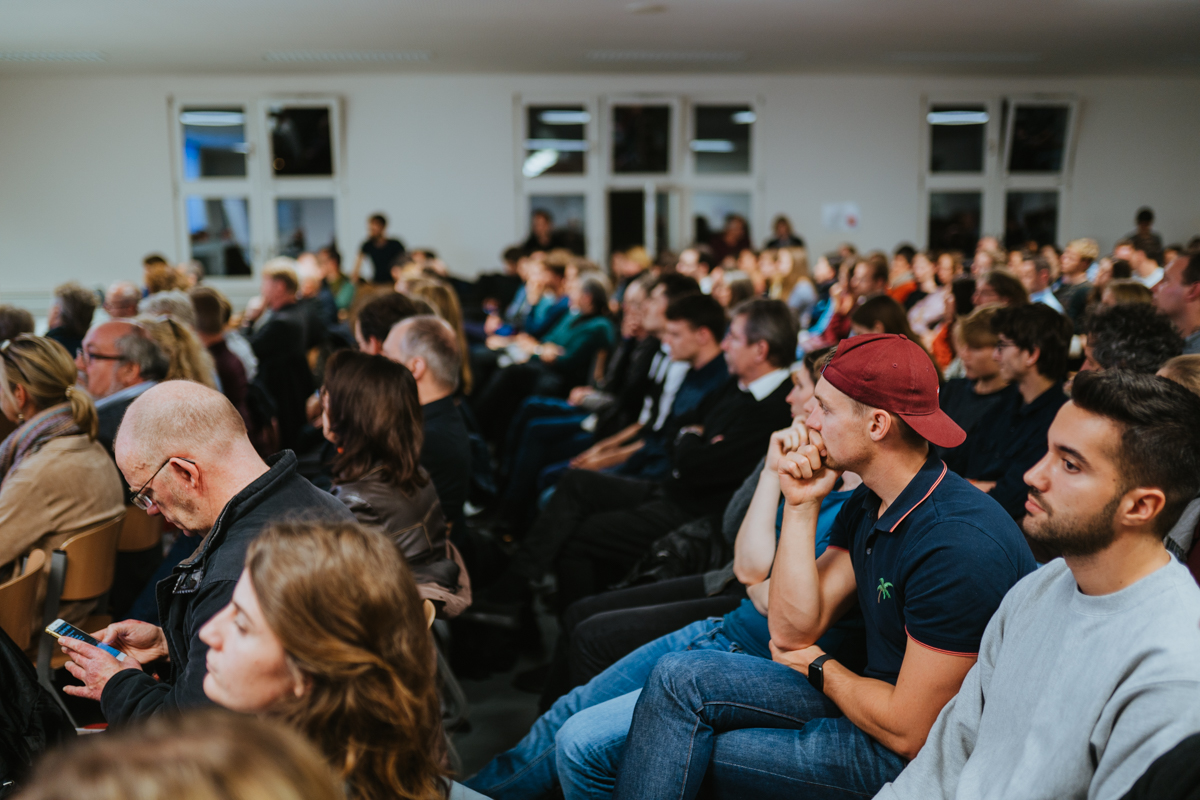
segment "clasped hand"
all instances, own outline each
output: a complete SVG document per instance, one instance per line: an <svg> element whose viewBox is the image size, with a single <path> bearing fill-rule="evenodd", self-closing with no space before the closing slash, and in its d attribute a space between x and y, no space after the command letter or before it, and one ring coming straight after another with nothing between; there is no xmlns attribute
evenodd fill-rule
<svg viewBox="0 0 1200 800"><path fill-rule="evenodd" d="M825 463L828 453L819 431L809 429L799 418L791 427L774 433L771 437L767 459L767 468L774 462L779 476L780 486L786 502L790 506L797 506L809 503L820 503L832 490L842 472L827 467Z"/></svg>

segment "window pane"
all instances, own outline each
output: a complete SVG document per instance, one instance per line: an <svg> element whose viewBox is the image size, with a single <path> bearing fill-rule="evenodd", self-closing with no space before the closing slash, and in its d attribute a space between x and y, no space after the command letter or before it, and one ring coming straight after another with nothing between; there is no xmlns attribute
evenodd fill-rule
<svg viewBox="0 0 1200 800"><path fill-rule="evenodd" d="M526 157L523 168L524 175L529 178L544 174L583 174L585 170L585 157L588 147L586 130L591 115L581 106L532 106L527 109L526 147Z"/></svg>
<svg viewBox="0 0 1200 800"><path fill-rule="evenodd" d="M272 146L272 169L275 176L331 176L333 172L332 146L330 123L330 112L329 108L277 107L270 110L269 117Z"/></svg>
<svg viewBox="0 0 1200 800"><path fill-rule="evenodd" d="M933 105L927 118L930 125L930 173L980 173L984 171L984 154L988 116L985 105Z"/></svg>
<svg viewBox="0 0 1200 800"><path fill-rule="evenodd" d="M609 253L627 250L632 247L645 245L645 193L641 190L615 190L608 193Z"/></svg>
<svg viewBox="0 0 1200 800"><path fill-rule="evenodd" d="M711 242L723 233L729 215L739 215L747 224L750 217L750 193L726 192L697 192L691 195L694 231L694 241L702 243ZM714 246L714 250L723 254L729 248L724 246Z"/></svg>
<svg viewBox="0 0 1200 800"><path fill-rule="evenodd" d="M669 153L670 147L670 118L671 110L669 106L622 105L613 107L613 173L665 173L670 171Z"/></svg>
<svg viewBox="0 0 1200 800"><path fill-rule="evenodd" d="M955 250L966 253L974 252L980 233L982 202L982 194L978 192L931 192L929 198L928 249L934 251Z"/></svg>
<svg viewBox="0 0 1200 800"><path fill-rule="evenodd" d="M1065 106L1018 106L1015 111L1009 166L1009 172L1038 173L1056 173L1061 171L1063 164L1069 108Z"/></svg>
<svg viewBox="0 0 1200 800"><path fill-rule="evenodd" d="M1059 196L1057 191L1009 191L1006 198L1006 215L1005 246L1011 249L1023 247L1027 242L1036 242L1038 247L1048 244L1055 244L1057 239L1058 204Z"/></svg>
<svg viewBox="0 0 1200 800"><path fill-rule="evenodd" d="M251 275L249 247L250 238L248 208L248 200L244 197L231 197L215 198L187 197L185 201L186 215L190 242L191 258L203 264L206 275Z"/></svg>
<svg viewBox="0 0 1200 800"><path fill-rule="evenodd" d="M586 253L586 207L584 195L531 195L529 199L530 219L536 210L549 213L552 222L552 226L550 248L565 248L580 256Z"/></svg>
<svg viewBox="0 0 1200 800"><path fill-rule="evenodd" d="M322 247L335 243L334 202L332 198L310 198L288 199L276 199L277 253L294 258L304 252L314 252Z"/></svg>
<svg viewBox="0 0 1200 800"><path fill-rule="evenodd" d="M697 106L695 110L695 137L689 144L695 155L696 173L748 173L750 169L750 153L751 127L756 118L749 106Z"/></svg>
<svg viewBox="0 0 1200 800"><path fill-rule="evenodd" d="M246 154L248 150L245 131L245 117L243 109L239 107L224 108L184 108L180 114L180 121L183 127L184 177L188 181L212 177L244 177L246 173Z"/></svg>

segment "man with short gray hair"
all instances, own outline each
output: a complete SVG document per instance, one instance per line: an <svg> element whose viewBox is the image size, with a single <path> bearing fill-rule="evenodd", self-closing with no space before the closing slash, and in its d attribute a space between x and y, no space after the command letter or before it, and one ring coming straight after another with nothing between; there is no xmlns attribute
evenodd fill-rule
<svg viewBox="0 0 1200 800"><path fill-rule="evenodd" d="M420 460L432 479L443 507L454 531L462 531L463 505L467 498L471 473L471 447L467 428L455 397L462 357L454 330L441 318L431 315L418 315L400 321L393 325L382 346L382 355L409 368L415 378L424 421L424 442Z"/></svg>
<svg viewBox="0 0 1200 800"><path fill-rule="evenodd" d="M114 320L97 326L88 332L76 357L76 365L83 376L84 386L95 401L99 422L98 438L111 456L118 427L127 409L134 400L165 377L169 367L169 361L161 349L140 326L128 321Z"/></svg>

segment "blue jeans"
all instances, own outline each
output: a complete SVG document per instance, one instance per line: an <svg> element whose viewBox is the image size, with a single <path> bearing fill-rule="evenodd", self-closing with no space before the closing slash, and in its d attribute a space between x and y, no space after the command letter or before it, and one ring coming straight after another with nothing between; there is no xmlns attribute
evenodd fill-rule
<svg viewBox="0 0 1200 800"><path fill-rule="evenodd" d="M595 712L593 722L603 725L603 731L574 725L575 734L563 744L573 760L588 754L587 764L604 764L611 775L620 756L620 747L629 728L637 695L661 656L682 651L708 649L736 652L739 648L724 636L720 618L710 618L687 626L638 648L584 685L576 688L556 701L552 707L535 722L531 730L517 746L495 758L464 784L496 800L537 797L552 790L561 772L556 755L556 739L560 739L565 726L577 715ZM578 787L573 781L572 790L588 786L588 776L583 776ZM580 745L586 741L589 746L585 754ZM613 780L607 778L609 792Z"/></svg>
<svg viewBox="0 0 1200 800"><path fill-rule="evenodd" d="M707 773L712 790L717 797L790 798L846 798L871 797L887 782L895 779L907 762L848 721L833 702L811 687L804 676L788 667L763 659L752 659L715 652L666 654L658 662L639 698L616 781L614 798L695 798Z"/></svg>
<svg viewBox="0 0 1200 800"><path fill-rule="evenodd" d="M581 429L580 425L586 417L579 409L555 398L531 397L524 400L509 431L505 462L508 481L498 512L500 519L520 528L527 527L536 511L540 472L548 465L571 458L587 449L594 441L594 435Z"/></svg>

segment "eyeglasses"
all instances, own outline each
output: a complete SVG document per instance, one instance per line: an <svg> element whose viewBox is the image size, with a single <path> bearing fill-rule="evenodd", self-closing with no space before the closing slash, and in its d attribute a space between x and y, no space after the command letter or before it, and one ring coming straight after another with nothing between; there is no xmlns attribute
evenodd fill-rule
<svg viewBox="0 0 1200 800"><path fill-rule="evenodd" d="M194 465L197 463L192 460L179 457L169 457L142 486L132 497L130 502L138 508L144 511L148 511L153 503L145 494L150 484L167 464L176 459Z"/></svg>
<svg viewBox="0 0 1200 800"><path fill-rule="evenodd" d="M87 351L82 348L78 348L75 353L76 358L88 362L99 360L104 360L121 361L123 356L115 355L108 355Z"/></svg>
<svg viewBox="0 0 1200 800"><path fill-rule="evenodd" d="M996 350L1003 350L1009 347L1015 347L1019 346L1014 342L1006 341L1000 338L994 346Z"/></svg>

